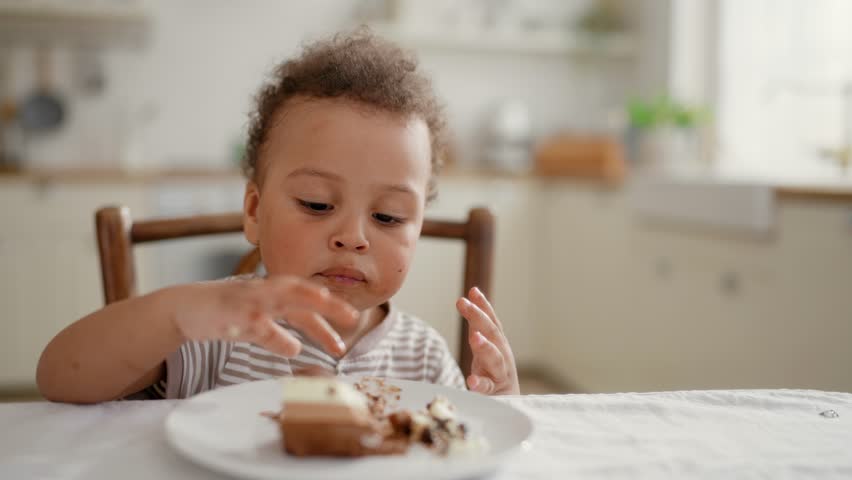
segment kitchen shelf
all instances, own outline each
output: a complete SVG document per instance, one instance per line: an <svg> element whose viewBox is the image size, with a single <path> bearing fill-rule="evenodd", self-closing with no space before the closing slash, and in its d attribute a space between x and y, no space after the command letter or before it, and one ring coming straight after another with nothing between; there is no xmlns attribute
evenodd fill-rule
<svg viewBox="0 0 852 480"><path fill-rule="evenodd" d="M144 9L134 3L117 4L100 1L96 2L14 1L0 2L0 43L10 44L59 43L69 43L102 44L106 46L139 46L146 41L151 15Z"/></svg>
<svg viewBox="0 0 852 480"><path fill-rule="evenodd" d="M374 23L370 25L374 32L397 42L407 47L422 50L448 50L468 52L547 55L556 56L576 56L624 59L633 57L636 52L636 43L632 34L626 33L594 34L556 30L550 31L522 31L512 32L463 30L438 30L432 31L411 29L395 23Z"/></svg>

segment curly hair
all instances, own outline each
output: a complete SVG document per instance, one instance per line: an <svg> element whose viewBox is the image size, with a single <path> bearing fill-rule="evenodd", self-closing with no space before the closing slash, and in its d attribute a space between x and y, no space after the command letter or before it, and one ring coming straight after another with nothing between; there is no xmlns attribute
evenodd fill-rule
<svg viewBox="0 0 852 480"><path fill-rule="evenodd" d="M342 99L355 102L371 109L405 117L415 116L423 120L429 129L431 149L431 172L426 199L431 200L437 195L437 178L447 150L447 129L443 108L436 97L429 78L419 71L416 57L393 43L375 35L367 28L363 27L351 33L341 34L305 46L300 56L283 62L275 68L271 79L262 86L255 98L256 107L249 119L248 138L242 165L246 178L257 181L260 154L279 109L286 108L287 101L296 97L311 99Z"/></svg>

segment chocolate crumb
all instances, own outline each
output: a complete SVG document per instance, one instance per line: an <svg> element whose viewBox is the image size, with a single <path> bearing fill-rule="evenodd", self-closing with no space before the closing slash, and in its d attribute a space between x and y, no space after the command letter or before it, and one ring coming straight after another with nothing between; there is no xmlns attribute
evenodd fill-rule
<svg viewBox="0 0 852 480"><path fill-rule="evenodd" d="M433 444L434 440L430 428L429 430L428 428L423 430L420 440L426 445L430 446Z"/></svg>
<svg viewBox="0 0 852 480"><path fill-rule="evenodd" d="M448 419L444 419L433 417L439 429L441 429L445 431L449 431L447 425L449 420Z"/></svg>
<svg viewBox="0 0 852 480"><path fill-rule="evenodd" d="M410 412L404 410L402 411L394 412L389 416L389 420L395 432L404 434L407 437L411 435L412 429L412 418Z"/></svg>

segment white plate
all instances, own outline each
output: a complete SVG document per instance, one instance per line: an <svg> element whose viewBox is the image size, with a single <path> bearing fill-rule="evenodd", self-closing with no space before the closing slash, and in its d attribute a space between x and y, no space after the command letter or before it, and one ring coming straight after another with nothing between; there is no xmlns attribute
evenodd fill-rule
<svg viewBox="0 0 852 480"><path fill-rule="evenodd" d="M396 380L385 381L402 389L399 408L421 409L438 394L445 396L456 406L460 419L471 427L472 432L483 435L490 446L488 452L474 458L440 457L423 449L414 448L403 456L374 456L355 459L299 458L282 453L279 429L274 422L259 413L279 410L283 391L281 380L265 380L225 387L200 394L179 405L166 419L166 434L171 445L193 461L212 469L240 477L259 479L367 479L371 480L404 478L443 479L463 478L492 472L531 435L532 427L530 419L517 409L489 397L457 389L424 383ZM340 377L342 381L352 382L357 379Z"/></svg>

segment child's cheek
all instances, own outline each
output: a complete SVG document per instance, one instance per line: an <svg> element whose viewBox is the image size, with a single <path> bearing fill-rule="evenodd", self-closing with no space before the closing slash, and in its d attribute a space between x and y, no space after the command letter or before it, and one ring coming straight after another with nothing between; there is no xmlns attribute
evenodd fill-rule
<svg viewBox="0 0 852 480"><path fill-rule="evenodd" d="M403 283L405 278L408 271L408 264L401 263L394 267L391 274L395 284L400 285Z"/></svg>
<svg viewBox="0 0 852 480"><path fill-rule="evenodd" d="M385 281L383 283L381 292L379 292L380 296L385 296L390 297L396 294L401 287L403 283L408 270L408 265L403 263L397 263L389 265L388 270L384 272Z"/></svg>
<svg viewBox="0 0 852 480"><path fill-rule="evenodd" d="M398 284L402 284L404 280L408 270L408 266L409 265L405 264L399 266L394 273L396 280Z"/></svg>

